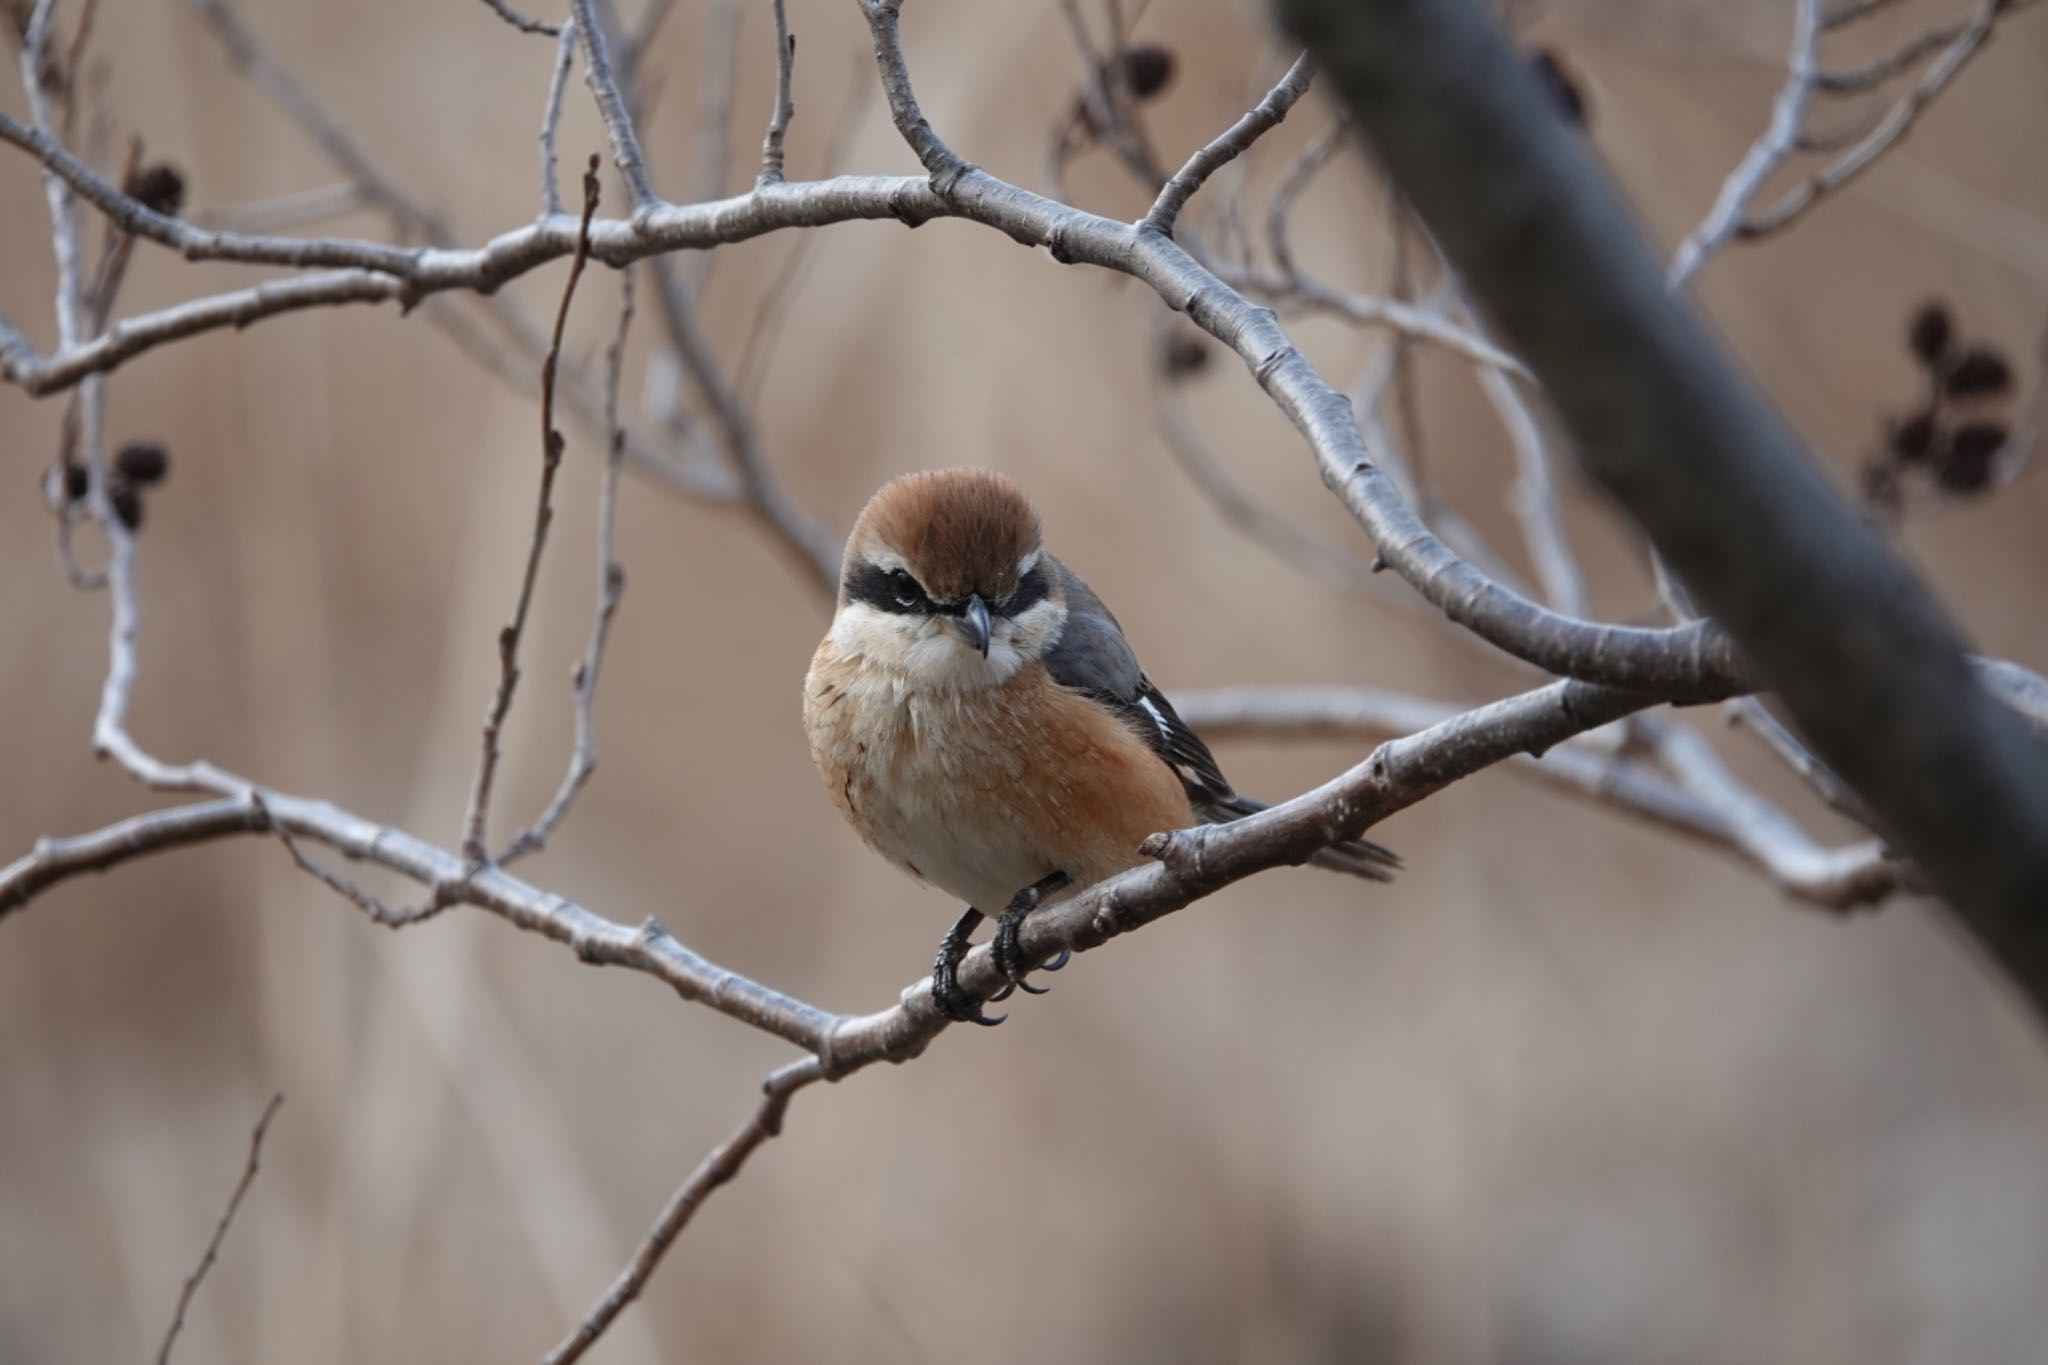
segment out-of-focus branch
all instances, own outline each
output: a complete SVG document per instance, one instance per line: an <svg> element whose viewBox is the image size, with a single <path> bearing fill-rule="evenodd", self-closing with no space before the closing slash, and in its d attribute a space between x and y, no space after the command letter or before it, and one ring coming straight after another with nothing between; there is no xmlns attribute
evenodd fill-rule
<svg viewBox="0 0 2048 1365"><path fill-rule="evenodd" d="M1787 62L1788 77L1774 104L1768 129L1726 181L1706 219L1682 242L1673 259L1668 282L1673 289L1683 289L1710 257L1744 229L1750 204L1770 176L1796 150L1812 97L1817 64L1817 50L1822 24L1821 0L1795 0L1793 33Z"/></svg>
<svg viewBox="0 0 2048 1365"><path fill-rule="evenodd" d="M593 0L570 0L573 18L581 32L585 62L585 76L612 145L614 164L627 188L635 222L661 202L652 185L632 121L630 109L619 88L609 55L608 36L593 10Z"/></svg>
<svg viewBox="0 0 2048 1365"><path fill-rule="evenodd" d="M253 1128L244 1169L218 1219L200 1260L184 1282L171 1319L156 1355L157 1365L168 1365L175 1342L183 1326L187 1311L201 1284L214 1264L229 1229L259 1170L261 1149L271 1122L285 1098L280 1093L272 1096Z"/></svg>
<svg viewBox="0 0 2048 1365"><path fill-rule="evenodd" d="M1820 171L1745 222L1740 231L1745 238L1758 238L1783 230L1825 196L1841 188L1872 165L1904 137L1922 113L1943 92L1991 36L2001 17L2030 5L2033 0L1981 0L1969 18L1955 30L1921 76L1868 133Z"/></svg>
<svg viewBox="0 0 2048 1365"><path fill-rule="evenodd" d="M557 57L548 89L538 141L539 148L542 215L544 219L564 212L558 183L556 142L566 86L576 47L576 31L573 21L565 21L559 28Z"/></svg>
<svg viewBox="0 0 2048 1365"><path fill-rule="evenodd" d="M1833 850L1818 846L1785 813L1738 782L1700 734L1685 726L1664 722L1664 717L1637 717L1636 732L1648 738L1659 759L1685 789L1719 816L1727 827L1731 846L1751 861L1791 897L1825 908L1845 910L1876 903L1901 888L1905 868L1890 856L1882 840L1868 840Z"/></svg>
<svg viewBox="0 0 2048 1365"><path fill-rule="evenodd" d="M1366 135L1481 305L1545 385L1591 474L1635 516L1705 608L1737 638L1765 683L1779 693L1822 759L1857 790L1884 827L2039 1008L2048 1003L2048 749L1977 684L1954 628L1915 578L1835 494L1789 432L1727 365L1699 325L1673 299L1628 214L1575 133L1561 123L1515 49L1471 0L1282 0L1283 18L1316 52Z"/></svg>
<svg viewBox="0 0 2048 1365"><path fill-rule="evenodd" d="M1760 238L1783 230L1824 198L1867 169L1903 138L1925 108L1938 97L1989 38L1999 20L2034 0L1978 0L1964 20L1925 31L1880 57L1855 68L1829 69L1821 65L1820 48L1824 37L1872 15L1887 2L1849 4L1824 12L1820 0L1796 0L1786 79L1774 104L1769 126L1723 185L1710 212L1675 252L1667 280L1673 289L1684 289L1712 257L1731 241ZM1808 115L1817 97L1846 98L1868 92L1931 58L1935 58L1912 87L1864 131L1841 141L1813 136L1807 129ZM1767 182L1797 152L1828 152L1835 158L1765 208L1752 208Z"/></svg>

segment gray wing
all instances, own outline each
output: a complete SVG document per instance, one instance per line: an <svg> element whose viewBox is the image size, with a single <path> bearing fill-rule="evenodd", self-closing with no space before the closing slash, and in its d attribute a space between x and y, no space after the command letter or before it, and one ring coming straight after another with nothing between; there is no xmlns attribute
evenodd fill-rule
<svg viewBox="0 0 2048 1365"><path fill-rule="evenodd" d="M1224 823L1266 808L1264 803L1235 792L1204 742L1181 719L1166 697L1148 680L1114 616L1086 582L1049 554L1044 561L1063 589L1069 617L1061 637L1044 658L1053 681L1084 694L1109 709L1133 729L1178 776L1197 815L1211 823ZM1357 839L1319 850L1310 860L1316 865L1383 882L1402 864L1397 854L1371 841Z"/></svg>
<svg viewBox="0 0 2048 1365"><path fill-rule="evenodd" d="M1063 589L1068 611L1066 628L1045 659L1052 680L1087 695L1120 716L1177 775L1193 801L1221 801L1236 795L1206 745L1180 718L1168 700L1144 674L1133 651L1112 613L1084 581L1056 559L1046 556L1048 567Z"/></svg>

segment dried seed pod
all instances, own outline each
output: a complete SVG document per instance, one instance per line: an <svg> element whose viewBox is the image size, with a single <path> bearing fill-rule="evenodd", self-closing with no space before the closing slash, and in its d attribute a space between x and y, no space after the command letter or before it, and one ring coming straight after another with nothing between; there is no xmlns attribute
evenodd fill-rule
<svg viewBox="0 0 2048 1365"><path fill-rule="evenodd" d="M1114 75L1134 100L1142 102L1158 96L1172 80L1177 70L1177 59L1171 50L1159 44L1144 43L1130 46L1110 60Z"/></svg>
<svg viewBox="0 0 2048 1365"><path fill-rule="evenodd" d="M1889 440L1890 451L1902 462L1917 462L1925 459L1933 448L1938 434L1932 410L1922 410L1892 429Z"/></svg>
<svg viewBox="0 0 2048 1365"><path fill-rule="evenodd" d="M1996 395L2008 391L2012 382L2010 366L2000 354L1987 348L1972 348L1961 355L1941 378L1945 392L1954 397L1970 397Z"/></svg>
<svg viewBox="0 0 2048 1365"><path fill-rule="evenodd" d="M150 441L132 441L121 447L114 459L115 469L132 484L139 486L156 483L166 475L169 465L168 453L161 443Z"/></svg>
<svg viewBox="0 0 2048 1365"><path fill-rule="evenodd" d="M1987 463L2006 445L2010 432L2004 423L1987 421L1965 424L1954 432L1949 444L1951 459Z"/></svg>
<svg viewBox="0 0 2048 1365"><path fill-rule="evenodd" d="M124 179L123 192L159 214L175 217L183 206L186 189L184 175L178 168L166 161L140 166Z"/></svg>
<svg viewBox="0 0 2048 1365"><path fill-rule="evenodd" d="M1532 70L1545 90L1568 121L1579 127L1588 125L1588 106L1581 86L1564 65L1553 49L1539 48L1532 52L1529 59Z"/></svg>
<svg viewBox="0 0 2048 1365"><path fill-rule="evenodd" d="M1931 301L1920 308L1915 314L1909 327L1908 340L1911 351L1925 366L1934 367L1947 355L1953 340L1953 328L1950 314L1945 304L1938 301Z"/></svg>

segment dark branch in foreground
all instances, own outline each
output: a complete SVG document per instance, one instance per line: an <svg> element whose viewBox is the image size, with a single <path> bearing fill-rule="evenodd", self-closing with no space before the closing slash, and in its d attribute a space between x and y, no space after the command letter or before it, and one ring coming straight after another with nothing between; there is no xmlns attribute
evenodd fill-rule
<svg viewBox="0 0 2048 1365"><path fill-rule="evenodd" d="M1355 118L1473 293L1549 392L1588 470L1646 529L1657 548L1785 703L1821 758L1848 783L2042 1014L2048 1006L2048 748L1976 682L1959 634L1911 572L1835 493L1805 450L1665 288L1663 272L1583 142L1553 109L1509 40L1472 0L1280 0L1282 18L1316 55Z"/></svg>

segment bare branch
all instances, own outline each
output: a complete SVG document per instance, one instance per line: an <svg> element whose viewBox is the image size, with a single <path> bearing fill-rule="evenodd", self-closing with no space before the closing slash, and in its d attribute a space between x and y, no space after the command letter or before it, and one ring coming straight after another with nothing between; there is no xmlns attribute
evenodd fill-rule
<svg viewBox="0 0 2048 1365"><path fill-rule="evenodd" d="M1298 283L1302 273L1293 254L1289 222L1300 196L1343 147L1349 125L1340 117L1308 142L1279 178L1268 206L1265 223L1267 241L1276 266L1287 281Z"/></svg>
<svg viewBox="0 0 2048 1365"><path fill-rule="evenodd" d="M1821 20L1820 0L1795 0L1795 15L1786 82L1775 101L1769 126L1725 183L1705 220L1683 241L1674 256L1668 275L1669 287L1682 291L1717 250L1742 233L1750 204L1770 176L1796 148L1813 94Z"/></svg>
<svg viewBox="0 0 2048 1365"><path fill-rule="evenodd" d="M500 17L513 27L523 33L556 36L563 33L570 25L564 23L552 23L530 19L518 13L504 0L482 0Z"/></svg>
<svg viewBox="0 0 2048 1365"><path fill-rule="evenodd" d="M1220 168L1250 148L1265 133L1279 124L1308 89L1316 68L1306 52L1297 58L1263 99L1221 135L1197 151L1180 170L1169 179L1138 226L1142 231L1171 236L1178 218L1189 198Z"/></svg>
<svg viewBox="0 0 2048 1365"><path fill-rule="evenodd" d="M1689 728L1660 717L1637 717L1637 732L1649 737L1659 758L1687 791L1714 810L1727 825L1732 843L1790 895L1818 906L1844 910L1876 903L1900 887L1903 866L1889 856L1882 840L1869 840L1842 849L1821 849L1779 809L1737 781L1702 737Z"/></svg>
<svg viewBox="0 0 2048 1365"><path fill-rule="evenodd" d="M805 186L768 186L729 204L653 209L632 223L595 223L591 232L591 254L612 264L707 240L733 240L775 227L887 214L914 222L951 212L998 228L1018 240L1046 246L1057 256L1133 273L1238 353L1308 439L1327 483L1370 533L1383 560L1454 621L1550 672L1692 698L1725 695L1743 685L1733 655L1715 626L1695 624L1663 632L1602 625L1553 614L1482 576L1428 531L1373 464L1343 398L1324 383L1266 311L1251 306L1165 236L1071 209L990 177L956 157L923 119L902 64L892 0L871 0L867 7L886 94L899 129L933 173L931 182L844 179ZM399 252L370 244L290 243L293 250L317 259L324 248L350 260L367 247L378 268L404 276L405 286L389 291L409 298L444 287L488 287L575 246L566 224L553 220L501 238L480 252ZM188 227L151 214L101 184L91 193L157 239L183 244ZM52 146L40 148L60 172L89 187L95 179ZM380 287L359 277L328 281L344 297L361 297ZM11 351L6 364L19 383L36 365Z"/></svg>
<svg viewBox="0 0 2048 1365"><path fill-rule="evenodd" d="M1906 134L1927 106L1938 97L1990 38L2000 17L2024 7L2031 0L1980 0L1977 8L1920 78L1864 138L1816 174L1743 223L1739 231L1745 239L1759 238L1781 231L1820 200L1862 174Z"/></svg>
<svg viewBox="0 0 2048 1365"><path fill-rule="evenodd" d="M258 1173L261 1149L270 1124L284 1100L283 1093L274 1094L263 1110L251 1133L249 1151L244 1169L219 1218L198 1264L185 1280L170 1323L162 1340L156 1357L157 1365L167 1365L190 1304L203 1280L214 1264L221 1246L242 1202Z"/></svg>
<svg viewBox="0 0 2048 1365"><path fill-rule="evenodd" d="M1362 687L1268 686L1246 685L1175 694L1173 702L1185 721L1209 740L1254 739L1265 741L1327 740L1378 741L1418 731L1453 718L1459 709L1449 703ZM1721 848L1730 846L1729 829L1715 812L1649 766L1621 756L1614 747L1591 735L1563 742L1540 753L1516 754L1506 766L1564 791Z"/></svg>
<svg viewBox="0 0 2048 1365"><path fill-rule="evenodd" d="M407 927L434 917L457 902L453 893L459 883L436 888L423 906L394 910L349 879L327 868L308 855L290 829L271 815L260 794L252 789L248 800L263 812L263 818L277 835L297 866L364 913L374 924L393 929Z"/></svg>
<svg viewBox="0 0 2048 1365"><path fill-rule="evenodd" d="M1859 792L1892 838L2041 1010L2048 1007L2048 748L1982 690L1956 630L1926 589L1833 489L1791 433L1724 358L1704 329L1670 294L1625 208L1581 139L1555 116L1517 49L1472 0L1379 0L1359 6L1328 0L1283 0L1285 20L1322 57L1358 123L1480 304L1542 381L1589 474L1624 504L1707 610L1726 625L1824 760ZM1462 155L1442 156L1443 129L1455 128Z"/></svg>
<svg viewBox="0 0 2048 1365"><path fill-rule="evenodd" d="M764 137L761 168L757 186L782 182L785 156L784 145L788 126L793 117L792 84L796 45L788 24L785 0L771 0L777 50L774 106Z"/></svg>
<svg viewBox="0 0 2048 1365"><path fill-rule="evenodd" d="M582 35L585 57L585 76L612 144L614 163L626 185L635 221L661 203L650 181L626 100L622 96L608 55L606 33L592 10L592 0L570 0L573 18Z"/></svg>
<svg viewBox="0 0 2048 1365"><path fill-rule="evenodd" d="M643 1290L664 1255L710 1193L735 1177L758 1146L779 1134L790 1099L797 1090L825 1077L822 1066L812 1057L786 1066L769 1076L763 1084L763 1096L750 1117L696 1167L670 1197L630 1262L571 1334L544 1357L544 1365L566 1365L581 1358Z"/></svg>
<svg viewBox="0 0 2048 1365"><path fill-rule="evenodd" d="M634 312L634 278L630 269L621 274L622 296L618 326L607 352L606 409L610 435L598 505L596 599L590 634L582 659L573 672L575 715L573 749L567 772L541 816L513 839L495 861L503 866L546 845L597 766L595 695L611 623L625 589L625 570L613 553L619 478L626 437L619 418L618 396L622 376L624 347Z"/></svg>
<svg viewBox="0 0 2048 1365"><path fill-rule="evenodd" d="M1538 420L1521 388L1501 370L1483 367L1476 373L1479 385L1501 421L1516 457L1517 477L1511 501L1545 601L1563 614L1582 617L1589 608L1585 580L1565 529L1546 439Z"/></svg>
<svg viewBox="0 0 2048 1365"><path fill-rule="evenodd" d="M500 754L499 733L510 709L520 674L517 658L538 577L538 571L553 517L552 494L565 443L554 422L555 381L569 309L589 255L589 226L599 202L598 160L594 155L584 177L582 231L557 310L550 346L541 366L541 429L542 461L534 524L514 614L497 639L501 675L482 728L482 755L470 795L465 820L464 853L474 867L482 867L488 859L487 832L488 807Z"/></svg>
<svg viewBox="0 0 2048 1365"><path fill-rule="evenodd" d="M1385 327L1406 338L1437 345L1482 366L1500 370L1527 381L1528 369L1509 352L1432 310L1385 295L1354 293L1330 288L1303 274L1282 275L1256 270L1238 270L1218 267L1215 275L1224 282L1284 308L1290 305L1311 311L1330 314L1356 324Z"/></svg>

